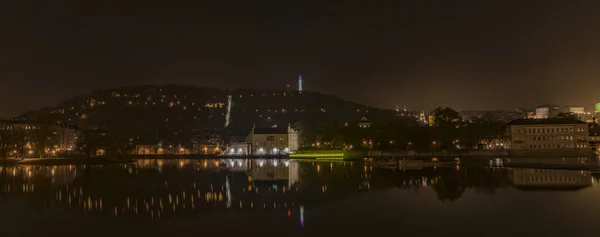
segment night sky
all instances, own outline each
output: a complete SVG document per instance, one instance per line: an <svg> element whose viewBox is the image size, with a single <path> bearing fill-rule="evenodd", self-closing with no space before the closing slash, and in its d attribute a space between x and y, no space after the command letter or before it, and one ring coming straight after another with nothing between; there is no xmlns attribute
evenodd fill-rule
<svg viewBox="0 0 600 237"><path fill-rule="evenodd" d="M600 0L584 1L465 1L458 5L452 1L417 0L413 1L349 1L345 4L315 3L324 1L281 1L221 1L155 4L147 1L95 1L6 1L0 4L0 117L14 116L26 110L54 104L75 95L88 93L95 88L149 84L188 84L232 88L244 87L278 89L294 82L299 72L303 75L305 89L335 95L355 102L387 108L404 105L414 109L428 109L440 105L461 109L509 109L549 103L568 104L591 107L600 97L596 92L600 86Z"/></svg>

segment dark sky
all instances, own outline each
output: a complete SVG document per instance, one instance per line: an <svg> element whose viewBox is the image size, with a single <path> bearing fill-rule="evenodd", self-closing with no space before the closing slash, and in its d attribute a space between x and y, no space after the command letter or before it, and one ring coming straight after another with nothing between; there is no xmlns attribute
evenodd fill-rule
<svg viewBox="0 0 600 237"><path fill-rule="evenodd" d="M186 4L173 1L157 4L152 1L69 1L4 1L0 6L0 117L14 116L26 110L54 104L73 95L89 93L93 89L127 85L181 83L231 88L246 87L276 89L294 81L299 72L304 76L305 89L336 95L356 102L388 108L403 105L416 109L428 109L438 105L450 106L458 109L481 109L529 107L545 103L573 104L590 107L600 96L596 92L600 86L600 1L537 1L529 0L507 1L444 1L426 0L404 1L347 1L343 4L325 3L330 1L206 1L196 0Z"/></svg>

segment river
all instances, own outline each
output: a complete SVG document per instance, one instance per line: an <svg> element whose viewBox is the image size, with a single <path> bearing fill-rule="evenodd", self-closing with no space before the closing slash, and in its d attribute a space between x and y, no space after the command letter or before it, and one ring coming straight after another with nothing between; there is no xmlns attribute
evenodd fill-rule
<svg viewBox="0 0 600 237"><path fill-rule="evenodd" d="M473 236L596 236L600 228L596 220L600 215L598 176L594 171L575 169L552 169L531 167L507 168L492 162L473 165L453 164L438 166L380 166L362 162L228 159L224 160L167 160L154 159L137 161L131 164L84 166L41 166L29 165L0 167L0 235L5 236L127 236L185 236L189 235L248 236Z"/></svg>

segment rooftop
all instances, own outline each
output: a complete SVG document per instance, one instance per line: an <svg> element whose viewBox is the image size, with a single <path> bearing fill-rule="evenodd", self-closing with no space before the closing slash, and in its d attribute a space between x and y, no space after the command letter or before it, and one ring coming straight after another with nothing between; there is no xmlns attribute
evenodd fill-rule
<svg viewBox="0 0 600 237"><path fill-rule="evenodd" d="M288 132L288 131L287 127L271 127L269 128L254 128L254 134L287 134Z"/></svg>
<svg viewBox="0 0 600 237"><path fill-rule="evenodd" d="M549 118L545 119L517 119L510 122L506 125L528 125L547 124L585 124L585 122L576 119L570 118Z"/></svg>

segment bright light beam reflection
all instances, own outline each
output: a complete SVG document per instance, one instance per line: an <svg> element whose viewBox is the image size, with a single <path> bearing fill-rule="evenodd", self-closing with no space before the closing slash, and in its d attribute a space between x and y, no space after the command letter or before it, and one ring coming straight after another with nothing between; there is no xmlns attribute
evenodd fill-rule
<svg viewBox="0 0 600 237"><path fill-rule="evenodd" d="M300 206L300 223L303 228L304 226L304 208L303 206L304 205Z"/></svg>
<svg viewBox="0 0 600 237"><path fill-rule="evenodd" d="M226 187L227 203L227 208L230 208L232 204L231 198L231 194L229 178L226 175Z"/></svg>

